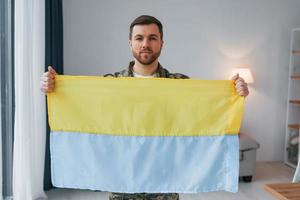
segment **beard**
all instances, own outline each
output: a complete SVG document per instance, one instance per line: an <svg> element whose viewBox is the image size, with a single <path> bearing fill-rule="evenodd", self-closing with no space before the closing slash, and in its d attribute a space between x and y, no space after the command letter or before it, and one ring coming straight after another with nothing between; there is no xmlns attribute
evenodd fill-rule
<svg viewBox="0 0 300 200"><path fill-rule="evenodd" d="M150 51L152 53L139 53L132 51L133 55L134 58L142 64L144 65L148 65L152 64L160 55L161 51L160 49L159 51L154 53L150 50L146 50L146 51Z"/></svg>

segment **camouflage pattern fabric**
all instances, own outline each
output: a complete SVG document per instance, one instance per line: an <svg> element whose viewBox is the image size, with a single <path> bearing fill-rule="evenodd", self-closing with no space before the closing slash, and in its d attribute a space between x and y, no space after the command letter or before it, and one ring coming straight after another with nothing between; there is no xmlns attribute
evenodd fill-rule
<svg viewBox="0 0 300 200"><path fill-rule="evenodd" d="M179 200L179 194L175 193L137 193L133 194L125 193L110 193L109 196L109 200Z"/></svg>
<svg viewBox="0 0 300 200"><path fill-rule="evenodd" d="M163 68L159 63L158 66L157 70L155 74L155 77L162 78L180 79L188 79L189 77L183 74L177 73L170 73L167 69ZM108 77L134 77L133 71L134 61L133 61L131 62L130 62L128 67L125 69L119 72L115 72L114 74L107 74L103 76Z"/></svg>
<svg viewBox="0 0 300 200"><path fill-rule="evenodd" d="M109 200L179 200L179 194L175 193L136 193L132 194L126 193L110 193L109 196ZM183 74L177 73L171 73L160 65L159 63L158 66L157 70L155 74L155 77L161 78L182 79L188 79L189 77ZM107 74L103 76L108 77L134 77L133 68L134 64L133 60L131 63L130 61L128 68L123 70L119 72L115 72L114 74Z"/></svg>

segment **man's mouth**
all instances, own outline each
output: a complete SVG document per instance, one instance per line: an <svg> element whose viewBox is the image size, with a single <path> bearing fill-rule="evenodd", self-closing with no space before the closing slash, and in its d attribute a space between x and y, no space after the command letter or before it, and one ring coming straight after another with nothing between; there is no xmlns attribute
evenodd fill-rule
<svg viewBox="0 0 300 200"><path fill-rule="evenodd" d="M151 51L142 51L139 53L147 53L148 54L153 52Z"/></svg>

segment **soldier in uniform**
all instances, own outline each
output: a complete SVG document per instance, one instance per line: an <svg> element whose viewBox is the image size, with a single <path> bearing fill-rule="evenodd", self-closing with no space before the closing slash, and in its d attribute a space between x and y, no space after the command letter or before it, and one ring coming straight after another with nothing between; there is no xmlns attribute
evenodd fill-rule
<svg viewBox="0 0 300 200"><path fill-rule="evenodd" d="M184 74L176 73L171 73L166 69L162 67L158 60L163 46L163 26L159 20L152 16L144 15L138 17L131 23L129 31L129 45L133 55L134 60L130 62L128 67L122 71L111 74L106 74L105 77L132 77L147 78L156 77L178 79L185 79L190 78ZM125 193L110 193L109 200L179 200L179 194L175 193L137 193L133 194ZM43 74L41 79L40 88L43 93L54 92L55 80L56 71L49 65L48 71ZM246 97L249 93L247 85L243 79L237 75L231 78L235 81L236 92L240 95Z"/></svg>

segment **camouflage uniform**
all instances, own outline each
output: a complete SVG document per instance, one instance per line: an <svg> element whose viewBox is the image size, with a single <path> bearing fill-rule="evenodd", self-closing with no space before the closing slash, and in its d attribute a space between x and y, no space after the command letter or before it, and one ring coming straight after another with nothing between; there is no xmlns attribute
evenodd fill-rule
<svg viewBox="0 0 300 200"><path fill-rule="evenodd" d="M132 193L134 194L126 193L110 193L109 196L109 200L179 200L179 194L175 193ZM167 70L163 68L159 63L158 66L157 70L155 74L155 77L165 78L178 79L188 79L189 77L185 75L178 73L171 73ZM119 72L115 72L114 74L106 74L105 77L134 77L133 70L134 61L132 61L131 63L130 61L128 68L123 70Z"/></svg>
<svg viewBox="0 0 300 200"><path fill-rule="evenodd" d="M109 200L179 200L179 194L177 193L131 193L133 194L127 193L110 193L109 196Z"/></svg>
<svg viewBox="0 0 300 200"><path fill-rule="evenodd" d="M178 73L171 73L160 65L159 63L158 66L157 70L155 74L155 77L165 78L178 79L188 79L189 77L185 75ZM130 61L128 68L123 70L119 72L115 72L114 74L107 74L103 76L108 77L134 77L133 70L134 61L132 61L131 63Z"/></svg>

